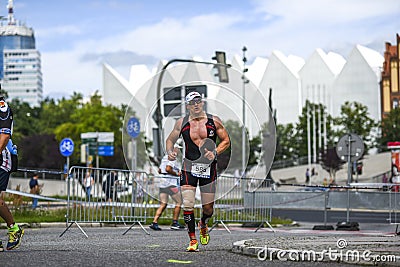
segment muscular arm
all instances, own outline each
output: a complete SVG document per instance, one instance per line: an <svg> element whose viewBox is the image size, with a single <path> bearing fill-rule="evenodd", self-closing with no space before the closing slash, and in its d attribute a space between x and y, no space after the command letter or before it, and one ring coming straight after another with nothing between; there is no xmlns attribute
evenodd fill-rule
<svg viewBox="0 0 400 267"><path fill-rule="evenodd" d="M216 149L217 155L223 153L230 145L230 139L228 134L219 117L215 116L214 117L214 122L216 126L217 130L217 135L220 140L220 142L217 147Z"/></svg>
<svg viewBox="0 0 400 267"><path fill-rule="evenodd" d="M166 150L168 155L168 159L172 161L176 159L176 155L177 156L175 152L173 152L174 145L178 139L180 134L181 129L183 120L183 118L181 118L176 121L176 122L173 129L169 135L166 140Z"/></svg>

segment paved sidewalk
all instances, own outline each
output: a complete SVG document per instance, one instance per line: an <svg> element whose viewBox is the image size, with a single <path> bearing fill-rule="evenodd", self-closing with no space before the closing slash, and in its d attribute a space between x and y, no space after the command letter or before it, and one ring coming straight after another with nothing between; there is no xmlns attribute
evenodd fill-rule
<svg viewBox="0 0 400 267"><path fill-rule="evenodd" d="M385 225L381 227L369 224L370 230L357 231L317 230L315 232L310 224L302 224L300 227L291 229L287 228L274 228L275 232L269 229L262 229L263 232L268 231L270 232L266 238L264 233L262 238L243 240L233 243L232 250L233 252L256 257L268 261L296 261L305 262L310 261L319 262L343 262L358 265L371 265L400 266L400 236L395 234L395 227ZM373 230L374 227L379 229Z"/></svg>

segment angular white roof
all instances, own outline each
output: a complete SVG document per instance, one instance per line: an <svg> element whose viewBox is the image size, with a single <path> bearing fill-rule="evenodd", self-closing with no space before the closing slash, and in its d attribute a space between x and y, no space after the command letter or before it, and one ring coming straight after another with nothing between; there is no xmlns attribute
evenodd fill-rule
<svg viewBox="0 0 400 267"><path fill-rule="evenodd" d="M301 57L290 55L287 57L281 52L277 50L272 51L272 55L276 56L291 72L294 76L298 78L298 73L305 63L304 59L301 58Z"/></svg>
<svg viewBox="0 0 400 267"><path fill-rule="evenodd" d="M133 95L136 94L137 90L145 84L145 82L151 78L153 74L147 67L146 65L132 65L130 70L129 83L130 88L132 89Z"/></svg>
<svg viewBox="0 0 400 267"><path fill-rule="evenodd" d="M371 49L357 45L347 59L336 53L330 52L326 53L318 48L307 61L299 57L291 55L286 56L280 51L274 50L268 58L256 57L253 62L246 62L246 76L251 82L246 88L246 100L250 109L254 109L255 114L262 111L265 106L259 98L268 99L269 88L273 88L273 106L277 109L278 123L297 122L304 100L309 97L307 86L323 90L327 100L325 104L336 110L345 100L351 99L351 95L356 93L354 88L362 87L366 88L365 94L379 95L375 91L378 86L377 81L370 85L372 71L379 81L380 69L383 62L383 56ZM241 55L234 55L231 60L227 59L231 66L228 70L230 83L219 85L215 76L216 70L212 65L180 63L176 62L168 67L163 76L161 86L163 88L194 82L207 83L209 89L208 98L230 104L225 108L236 118L241 118L241 97L243 93L243 78L242 80L243 63ZM151 71L144 65L132 65L129 81L127 81L109 66L105 64L104 71L104 80L112 79L108 82L104 81L104 91L105 101L112 98L115 105L118 97L123 97L119 101L125 103L130 100L128 94L142 105L141 113L151 112L157 98L156 91L158 78L167 61L162 59ZM345 68L351 65L353 69L361 65L364 75L358 75L357 79L351 78L351 73L347 70L341 75ZM374 101L370 98L365 103L371 111L378 109L379 101ZM200 57L193 60L203 61ZM350 58L352 64L347 64ZM216 103L214 108L220 108ZM231 104L236 108L230 109ZM210 104L210 108L213 108L214 104ZM356 82L350 86L351 81ZM307 65L307 70L303 71Z"/></svg>
<svg viewBox="0 0 400 267"><path fill-rule="evenodd" d="M384 57L376 51L366 47L359 45L357 45L355 49L357 49L361 54L367 62L368 64L374 72L379 82L381 75L381 69L384 61Z"/></svg>
<svg viewBox="0 0 400 267"><path fill-rule="evenodd" d="M366 47L365 46L357 45L356 48L363 56L367 62L371 67L371 68L382 67L382 65L384 61L384 57L376 51Z"/></svg>
<svg viewBox="0 0 400 267"><path fill-rule="evenodd" d="M346 62L346 60L340 55L336 53L332 52L329 52L327 55L322 49L318 48L317 47L316 51L324 61L329 68L332 72L335 75L339 74L343 67Z"/></svg>
<svg viewBox="0 0 400 267"><path fill-rule="evenodd" d="M248 70L247 77L257 86L259 86L261 82L262 77L266 69L269 62L268 58L256 57L252 64L248 66Z"/></svg>

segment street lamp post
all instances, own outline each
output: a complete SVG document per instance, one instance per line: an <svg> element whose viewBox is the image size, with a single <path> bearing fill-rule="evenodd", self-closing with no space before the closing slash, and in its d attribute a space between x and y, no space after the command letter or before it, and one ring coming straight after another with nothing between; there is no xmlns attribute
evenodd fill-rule
<svg viewBox="0 0 400 267"><path fill-rule="evenodd" d="M243 65L242 78L243 82L242 93L242 118L243 122L242 129L242 173L243 177L245 175L246 165L246 143L245 138L246 134L246 130L245 105L245 87L248 82L249 84L249 80L246 78L245 74L248 70L246 67L247 58L246 58L245 54L247 50L246 46L245 45L242 49L243 55L242 62L243 60Z"/></svg>

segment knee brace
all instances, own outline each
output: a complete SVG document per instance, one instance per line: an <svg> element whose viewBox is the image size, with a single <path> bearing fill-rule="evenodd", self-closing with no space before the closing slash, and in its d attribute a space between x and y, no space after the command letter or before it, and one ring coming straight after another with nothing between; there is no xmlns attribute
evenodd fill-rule
<svg viewBox="0 0 400 267"><path fill-rule="evenodd" d="M184 211L193 211L195 202L195 191L191 190L182 190L183 205Z"/></svg>

